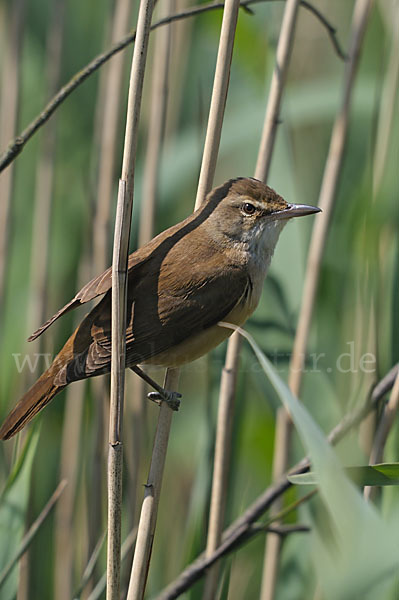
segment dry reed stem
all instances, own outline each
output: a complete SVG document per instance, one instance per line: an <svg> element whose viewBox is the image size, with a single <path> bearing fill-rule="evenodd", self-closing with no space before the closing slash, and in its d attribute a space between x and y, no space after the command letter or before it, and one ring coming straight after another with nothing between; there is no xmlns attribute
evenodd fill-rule
<svg viewBox="0 0 399 600"><path fill-rule="evenodd" d="M80 461L80 439L84 394L86 387L86 382L81 381L77 386L68 390L66 398L60 461L60 477L69 483L65 493L58 503L55 516L55 543L54 590L54 597L58 600L69 600L72 596L72 581L75 553L74 538L71 534L74 530L75 503Z"/></svg>
<svg viewBox="0 0 399 600"><path fill-rule="evenodd" d="M172 412L170 408L162 403L155 437L149 478L141 511L138 534L128 595L128 600L141 600L144 594L156 521L160 490L162 482L163 470L172 418ZM227 0L224 11L215 74L207 132L203 156L202 179L201 184L201 176L195 204L195 209L199 207L211 187L215 170L227 93L235 29L237 20L239 5L238 0ZM177 389L172 384L178 380L179 374L179 369L168 369L166 373L165 389Z"/></svg>
<svg viewBox="0 0 399 600"><path fill-rule="evenodd" d="M169 98L167 110L165 129L165 139L167 140L174 135L178 125L182 109L185 75L190 56L190 50L192 43L192 38L191 34L194 21L193 19L186 19L171 24L171 48L169 84ZM179 13L189 4L189 0L174 0L175 4L175 12Z"/></svg>
<svg viewBox="0 0 399 600"><path fill-rule="evenodd" d="M212 187L219 148L230 73L234 41L239 9L239 0L226 0L224 9L213 87L205 142L198 185L196 200L196 207L199 207Z"/></svg>
<svg viewBox="0 0 399 600"><path fill-rule="evenodd" d="M155 214L158 192L158 186L161 151L164 135L168 95L168 80L170 57L171 35L171 27L167 27L156 32L154 36L154 44L152 64L152 77L150 95L151 101L147 139L147 144L144 167L142 197L138 238L139 248L153 238ZM127 406L129 423L129 428L131 432L126 441L127 449L127 461L129 473L129 498L131 523L136 524L136 510L140 472L140 458L144 439L145 423L146 384L140 377L134 376L131 382L131 393L128 393L129 402ZM162 14L170 14L173 10L175 0L167 0L159 5Z"/></svg>
<svg viewBox="0 0 399 600"><path fill-rule="evenodd" d="M49 252L49 236L53 188L56 139L56 121L54 120L43 132L40 144L35 187L35 208L33 220L31 257L30 266L30 284L28 310L28 331L34 331L39 323L43 323L46 319L48 290L47 289L48 258ZM58 0L53 4L51 19L47 36L46 51L46 95L53 96L59 84L64 25L65 0ZM43 352L43 340L38 341L39 352Z"/></svg>
<svg viewBox="0 0 399 600"><path fill-rule="evenodd" d="M107 564L107 600L119 600L120 588L122 472L122 431L126 344L125 345L126 327L127 261L129 246L133 197L134 172L138 134L139 118L150 27L154 0L141 0L137 25L137 32L132 61L127 111L122 173L119 185L118 200L115 225L114 246L112 266L112 310L111 314L112 326L111 384L110 399L109 447L108 464L108 541Z"/></svg>
<svg viewBox="0 0 399 600"><path fill-rule="evenodd" d="M33 120L18 136L9 143L8 147L0 157L0 172L10 165L23 149L26 143L51 116L62 102L85 80L113 56L122 50L135 40L136 32L134 31L121 40L108 51L97 56L87 65L72 77L69 81L44 108L40 115ZM185 10L177 14L162 19L151 26L151 30L164 25L206 12L214 10L220 10L224 8L224 2L210 3ZM337 40L335 29L320 12L309 3L301 0L301 4L315 15L326 29L336 51L341 58L346 58ZM239 5L244 8L254 4L272 0L242 0Z"/></svg>
<svg viewBox="0 0 399 600"><path fill-rule="evenodd" d="M54 571L54 597L58 600L69 600L72 596L73 571L76 555L75 537L70 533L76 531L76 495L80 473L81 453L81 443L80 439L82 426L82 419L85 389L87 389L87 381L79 381L76 386L70 387L66 390L66 397L61 444L59 473L61 479L65 479L68 483L68 487L58 503L55 512L55 535L54 544L55 548ZM84 255L79 268L78 280L82 283L88 280L88 256ZM92 506L90 516L92 516L94 510ZM100 507L102 503L96 502Z"/></svg>
<svg viewBox="0 0 399 600"><path fill-rule="evenodd" d="M106 532L104 531L94 547L83 573L81 581L77 590L72 596L74 600L78 600L82 594L89 582L92 577L103 546L106 539ZM104 589L106 584L106 572L103 576L104 580Z"/></svg>
<svg viewBox="0 0 399 600"><path fill-rule="evenodd" d="M289 0L286 2L276 54L276 63L273 74L258 157L255 173L257 177L266 183L269 173L272 159L283 92L287 75L294 38L299 6L299 0ZM275 535L267 535L266 540L260 598L266 600L273 598L277 579L278 567L278 558L282 540L281 536ZM279 475L284 472L287 458L283 439L279 445L275 444L273 460L273 480L278 479ZM276 431L279 430L280 408L277 412ZM275 510L276 514L282 509L278 502Z"/></svg>
<svg viewBox="0 0 399 600"><path fill-rule="evenodd" d="M159 30L154 37L154 52L152 70L151 95L151 102L147 140L147 147L145 159L143 179L143 200L141 206L139 234L138 243L139 247L145 244L153 237L156 201L158 193L158 185L161 151L163 141L168 95L168 82L171 44L171 26ZM163 16L170 14L174 6L174 0L167 0L160 6Z"/></svg>
<svg viewBox="0 0 399 600"><path fill-rule="evenodd" d="M127 557L136 539L137 535L137 529L135 526L129 533L125 539L122 545L121 552L121 561L123 562ZM87 598L87 600L98 600L102 595L106 587L106 583L107 577L105 572L98 582L93 590ZM91 569L91 565L87 564L87 569ZM90 579L90 572L87 573ZM74 600L78 600L76 597Z"/></svg>
<svg viewBox="0 0 399 600"><path fill-rule="evenodd" d="M0 143L3 148L16 133L19 98L20 57L23 35L23 30L25 7L25 0L14 0L5 11L5 20L8 39L5 44L2 71L0 101ZM0 177L0 323L2 319L6 272L8 257L8 247L10 220L10 213L13 179L13 169L10 169Z"/></svg>
<svg viewBox="0 0 399 600"><path fill-rule="evenodd" d="M333 128L330 145L319 198L319 205L324 213L315 223L310 244L301 308L290 367L290 388L295 395L299 396L308 337L319 277L322 258L326 242L328 229L336 196L336 191L343 159L343 155L348 129L350 107L355 78L359 62L361 45L368 20L372 0L357 0L354 10L351 34L351 44L348 61L346 65L341 105L337 114Z"/></svg>
<svg viewBox="0 0 399 600"><path fill-rule="evenodd" d="M39 515L32 525L31 525L21 541L21 542L17 551L3 570L0 575L0 589L3 584L19 560L27 550L46 519L63 492L67 484L66 480L62 480L57 487Z"/></svg>
<svg viewBox="0 0 399 600"><path fill-rule="evenodd" d="M220 143L224 114L227 97L234 42L238 16L239 0L226 0L223 15L208 122L198 186L195 207L199 207L212 187ZM211 497L207 544L207 552L211 553L219 546L224 517L228 482L227 475L230 456L232 402L235 394L229 394L228 389L235 384L235 377L231 379L227 377L229 369L235 368L238 361L238 353L234 346L230 351L231 361L228 357L228 363L222 377L223 396L221 393L219 405L214 467ZM215 568L208 572L203 598L208 599L215 598L219 570Z"/></svg>
<svg viewBox="0 0 399 600"><path fill-rule="evenodd" d="M195 206L197 209L204 200L207 194L212 188L220 142L228 89L233 50L239 7L239 0L226 0L223 16L215 72L209 115ZM232 368L236 374L239 351L234 343L230 350L223 379L223 392L220 397L216 440L215 457L207 545L207 553L211 553L219 546L225 510L228 480L227 476L230 457L231 433L231 417L236 377L229 377L228 372ZM210 599L215 597L218 579L218 569L214 568L208 573L203 598ZM240 340L235 343L240 345Z"/></svg>
<svg viewBox="0 0 399 600"><path fill-rule="evenodd" d="M145 589L153 542L164 467L173 413L169 406L164 401L160 407L157 429L155 436L150 468L145 490L141 511L136 544L128 592L127 600L143 600ZM168 369L165 377L164 388L170 390L177 390L179 375L179 369Z"/></svg>
<svg viewBox="0 0 399 600"><path fill-rule="evenodd" d="M266 182L270 166L283 88L292 44L295 20L300 0L287 0L276 57L277 64L273 74L269 98L255 172L255 177ZM219 401L221 418L227 419L227 415L231 412L234 400L237 377L238 360L241 343L240 336L235 332L230 339L228 345L223 388L221 388ZM221 536L222 518L225 509L226 495L226 490L215 489L212 493L210 524L211 531L208 538L207 553L214 551L220 541ZM229 462L229 439L225 438L226 447L223 451L217 440L218 453L214 458L219 462L215 468L227 487L227 479L225 471ZM209 598L215 594L218 572L216 568L210 573L205 590L205 598ZM218 417L218 431L222 432L229 429L228 423L223 424ZM230 365L234 365L234 369L230 369ZM213 532L213 528L219 528Z"/></svg>
<svg viewBox="0 0 399 600"><path fill-rule="evenodd" d="M291 485L286 476L306 472L310 466L309 460L304 458L282 476L279 480L268 487L246 510L241 516L237 519L223 532L222 543L211 557L206 557L204 552L200 555L172 582L157 596L155 600L172 600L191 587L196 581L202 577L208 568L223 556L235 549L240 542L247 534L253 523L259 519L266 511ZM341 440L356 426L364 420L371 411L375 410L381 400L392 387L399 373L399 362L376 384L366 401L361 407L346 415L331 431L328 436L328 440L333 446Z"/></svg>
<svg viewBox="0 0 399 600"><path fill-rule="evenodd" d="M301 306L290 365L289 386L294 395L299 398L306 350L315 300L322 259L341 169L348 127L350 105L363 37L367 23L372 0L357 0L353 15L349 56L345 71L342 101L334 123L329 150L318 203L324 214L315 221L309 249ZM287 469L292 425L287 411L282 407L279 411L275 436L275 448L274 452L275 462L273 470L277 478ZM278 557L281 547L281 537L268 537L268 546L266 554L264 585L262 585L262 600L272 600L274 596L278 564Z"/></svg>
<svg viewBox="0 0 399 600"><path fill-rule="evenodd" d="M287 0L285 7L278 43L276 55L276 64L273 73L263 128L259 151L255 171L255 177L266 183L269 174L278 122L281 101L287 73L294 36L297 17L300 1L298 0Z"/></svg>
<svg viewBox="0 0 399 600"><path fill-rule="evenodd" d="M221 543L227 499L228 481L228 475L231 456L232 429L240 349L242 337L236 334L228 345L225 364L221 376L217 423L211 496L206 552L207 557L212 555ZM216 596L219 572L218 563L211 568L207 572L203 597L210 600Z"/></svg>
<svg viewBox="0 0 399 600"><path fill-rule="evenodd" d="M109 265L110 231L110 217L113 193L115 188L115 162L119 129L120 114L122 103L121 96L125 64L127 54L118 56L102 71L97 102L94 145L99 147L97 170L95 212L93 221L92 278L105 270ZM89 534L88 538L89 552L91 552L97 543L98 533L103 527L102 505L97 499L102 497L103 487L104 463L106 448L104 442L105 425L107 417L102 407L108 405L109 393L109 383L102 378L91 383L94 396L99 405L94 418L94 455L93 466L90 476L90 484L91 508L89 516ZM114 5L110 30L106 36L108 42L114 43L127 33L130 24L132 0L118 0Z"/></svg>
<svg viewBox="0 0 399 600"><path fill-rule="evenodd" d="M93 226L93 276L104 271L109 266L109 247L110 235L109 226L112 200L114 189L114 182L116 147L121 101L121 96L125 59L125 55L118 55L112 62L104 73L104 95L101 119L100 149L99 156L96 198L96 207ZM126 32L130 20L132 0L118 0L115 6L112 25L111 42L116 43Z"/></svg>
<svg viewBox="0 0 399 600"><path fill-rule="evenodd" d="M297 13L299 5L299 0L288 0L284 13L276 57L276 66L273 74L260 145L255 172L256 178L266 182L269 173L282 96L292 44ZM225 385L221 389L219 403L224 407L220 414L226 415L232 410L235 394L235 390L237 378L236 371L238 367L238 359L241 343L240 336L235 332L231 337L228 344L227 356L229 361L229 366L226 360ZM206 586L205 591L211 590L214 595L217 578L217 569L212 570L209 582ZM212 538L220 541L221 529ZM230 458L226 455L223 459L224 466L228 464ZM218 422L218 429L223 432L224 426ZM235 369L229 370L230 364L235 364ZM216 509L216 499L210 504ZM225 491L224 496L219 499L225 503ZM227 485L226 474L222 475ZM218 461L222 459L222 452L218 457ZM222 526L220 518L217 526ZM209 546L206 547L209 553ZM215 490L215 494L220 493ZM224 512L224 507L220 510ZM280 540L280 536L275 538Z"/></svg>

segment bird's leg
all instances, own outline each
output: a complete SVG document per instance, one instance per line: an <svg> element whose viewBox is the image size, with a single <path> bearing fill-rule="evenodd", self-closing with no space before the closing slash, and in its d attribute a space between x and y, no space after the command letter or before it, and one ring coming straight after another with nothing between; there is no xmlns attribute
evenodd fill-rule
<svg viewBox="0 0 399 600"><path fill-rule="evenodd" d="M152 387L157 391L151 392L147 394L147 397L159 405L164 401L165 401L172 410L177 411L180 405L180 398L182 397L180 393L174 391L170 391L166 390L162 387L138 366L134 365L129 368L138 375Z"/></svg>

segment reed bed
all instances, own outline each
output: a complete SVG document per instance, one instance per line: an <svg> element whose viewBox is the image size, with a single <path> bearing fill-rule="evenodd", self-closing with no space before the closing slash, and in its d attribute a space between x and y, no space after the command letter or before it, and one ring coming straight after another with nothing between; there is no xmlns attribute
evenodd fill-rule
<svg viewBox="0 0 399 600"><path fill-rule="evenodd" d="M114 282L113 359L110 402L107 377L71 386L15 441L2 443L0 455L0 597L5 598L123 598L260 599L371 597L394 600L398 582L396 557L398 484L397 422L399 349L397 195L399 6L397 1L280 2L250 1L191 6L171 0L154 8L151 0L135 4L124 0L92 10L85 3L57 2L52 13L44 0L29 7L23 0L0 7L1 54L0 241L0 413L4 414L83 315L66 316L48 331L40 346L27 346L24 340L39 323L72 297L81 284L113 263ZM253 175L271 185L290 202L322 205L323 215L288 225L279 242L258 309L244 328L208 357L166 375L165 387L184 393L179 413L146 401L144 386L129 376L124 386L123 327L126 253L191 212L211 188L229 178ZM344 467L370 465L353 486ZM358 427L367 420L367 444ZM150 375L162 383L163 373L153 368ZM329 531L340 550L333 554ZM113 226L115 231L113 260L110 252Z"/></svg>

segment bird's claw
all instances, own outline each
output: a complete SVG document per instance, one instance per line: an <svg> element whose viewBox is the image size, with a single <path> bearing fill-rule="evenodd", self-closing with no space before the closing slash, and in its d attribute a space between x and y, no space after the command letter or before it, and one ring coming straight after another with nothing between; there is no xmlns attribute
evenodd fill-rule
<svg viewBox="0 0 399 600"><path fill-rule="evenodd" d="M180 399L182 396L180 393L166 390L163 390L163 392L153 391L148 393L147 396L150 400L154 402L160 406L162 402L166 402L166 403L173 411L178 411L180 406Z"/></svg>

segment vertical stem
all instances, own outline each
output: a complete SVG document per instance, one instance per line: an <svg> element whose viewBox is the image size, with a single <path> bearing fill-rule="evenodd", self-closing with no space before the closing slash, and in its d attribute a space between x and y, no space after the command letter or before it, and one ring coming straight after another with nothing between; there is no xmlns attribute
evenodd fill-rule
<svg viewBox="0 0 399 600"><path fill-rule="evenodd" d="M211 190L213 182L219 148L230 74L230 71L239 6L239 0L226 0L224 8L215 74L206 136L199 180L195 207L198 208L205 198L206 194Z"/></svg>
<svg viewBox="0 0 399 600"><path fill-rule="evenodd" d="M198 207L212 187L216 166L228 89L234 42L238 16L239 0L226 0L223 15L209 116L196 200L196 207ZM232 403L234 398L232 391L235 385L235 377L230 381L227 374L232 370L236 372L238 353L233 349L230 353L222 377L221 386L223 390L219 404L211 500L206 553L210 554L218 547L223 526L228 481L227 476L230 456ZM216 566L207 573L203 599L210 599L215 598L218 580L218 567ZM238 336L237 343L242 343Z"/></svg>
<svg viewBox="0 0 399 600"><path fill-rule="evenodd" d="M140 518L137 543L133 563L128 595L128 600L142 600L144 593L156 521L160 489L162 481L164 463L172 417L172 411L162 403L153 449L149 480L144 499ZM212 185L220 139L228 86L235 30L239 6L238 0L227 0L224 11L210 112L202 166L195 207L198 208ZM168 369L166 374L165 387L169 389L176 389L179 371L175 369Z"/></svg>
<svg viewBox="0 0 399 600"><path fill-rule="evenodd" d="M261 181L266 182L269 174L276 134L283 90L284 88L294 37L298 9L300 4L300 0L287 0L285 7L278 43L276 55L276 62L272 78L259 151L255 171L255 177Z"/></svg>
<svg viewBox="0 0 399 600"><path fill-rule="evenodd" d="M171 25L158 29L154 34L154 48L153 69L151 89L151 103L147 142L147 148L144 167L143 188L143 200L141 208L138 246L142 246L153 237L155 211L158 187L158 180L161 151L164 133L168 94L168 83L171 41ZM173 13L175 0L166 0L162 6L162 12L159 17L165 17Z"/></svg>
<svg viewBox="0 0 399 600"><path fill-rule="evenodd" d="M122 479L122 432L125 367L125 359L127 272L127 265L133 197L134 171L138 134L138 127L149 34L154 0L141 0L137 26L137 32L133 55L130 79L122 173L119 188L115 227L112 272L112 345L108 471L108 542L107 565L107 600L119 600L120 588L120 558Z"/></svg>
<svg viewBox="0 0 399 600"><path fill-rule="evenodd" d="M109 440L108 469L108 542L107 565L107 600L115 600L119 598L120 576L121 517L122 483L122 433L125 357L126 352L125 339L126 289L127 291L126 262L122 259L123 252L122 248L123 244L122 235L123 225L130 216L126 190L126 181L120 179L115 227L114 248L112 270L112 354L111 377ZM125 246L126 256L128 250Z"/></svg>
<svg viewBox="0 0 399 600"><path fill-rule="evenodd" d="M351 35L351 45L348 62L345 70L342 100L333 128L329 151L323 178L319 200L319 205L323 212L321 219L316 219L310 244L301 307L290 366L289 386L294 395L299 396L306 350L322 259L337 188L338 180L341 168L348 127L350 105L355 77L360 55L360 49L367 23L372 0L357 0L354 10ZM275 438L273 475L276 479L287 469L291 434L291 421L287 412L281 408L278 415ZM281 539L277 536L268 535L261 598L265 600L273 600L277 575L278 557L281 547ZM275 506L273 511L278 511L279 506Z"/></svg>
<svg viewBox="0 0 399 600"><path fill-rule="evenodd" d="M221 378L217 423L213 473L209 520L206 553L208 557L217 549L221 542L223 529L228 487L228 473L231 456L231 445L235 395L238 371L239 355L242 337L237 335L232 338L232 343L228 344L226 359ZM207 571L203 599L211 600L216 597L219 570L218 562Z"/></svg>
<svg viewBox="0 0 399 600"><path fill-rule="evenodd" d="M20 59L25 8L25 0L16 0L8 5L8 10L5 11L9 42L4 44L5 53L3 59L0 101L0 147L5 147L15 135L19 104L19 84L21 60ZM10 211L14 167L12 164L2 175L0 179L0 322L3 317L2 315L8 251Z"/></svg>
<svg viewBox="0 0 399 600"><path fill-rule="evenodd" d="M108 245L110 236L109 225L113 192L117 136L120 113L121 97L125 60L125 55L121 54L114 57L110 63L105 66L104 74L104 94L103 107L101 119L100 150L98 168L98 181L96 193L97 199L93 227L93 255L94 271L93 276L103 272L109 265ZM111 40L115 44L127 32L130 19L132 0L118 0L115 5L112 27Z"/></svg>
<svg viewBox="0 0 399 600"><path fill-rule="evenodd" d="M164 467L172 419L173 412L166 403L162 403L160 409L150 468L144 495L141 511L135 551L128 592L127 600L143 600L153 542ZM165 389L177 389L179 377L179 369L167 369L164 385Z"/></svg>
<svg viewBox="0 0 399 600"><path fill-rule="evenodd" d="M114 57L101 71L97 104L94 143L98 140L99 151L97 169L95 213L93 223L92 273L93 277L106 270L109 265L110 218L115 181L115 167L120 116L122 103L121 98L124 70L128 55L124 53ZM103 484L104 463L106 448L104 441L106 414L100 407L108 405L109 395L109 383L102 378L94 378L91 383L94 397L99 407L95 412L93 426L93 459L88 488L90 512L89 517L89 554L93 551L98 539L98 533L103 526L102 504L96 500L102 496ZM127 33L131 19L132 0L118 0L114 3L110 36L106 35L114 43Z"/></svg>
<svg viewBox="0 0 399 600"><path fill-rule="evenodd" d="M151 100L144 171L138 242L139 247L148 242L153 236L154 224L158 193L158 185L161 151L163 142L168 96L168 85L171 39L171 26L158 29L153 35L154 41L154 46L152 66L152 78L150 94ZM142 434L145 430L146 405L148 402L145 396L146 384L142 379L132 374L131 386L127 387L129 401L127 405L129 425L131 434L127 439L127 461L129 472L129 496L131 521L132 525L136 523L136 509L138 497L140 470L140 460L142 447L146 437ZM173 13L175 0L167 0L159 6L161 12L160 16L167 16Z"/></svg>

